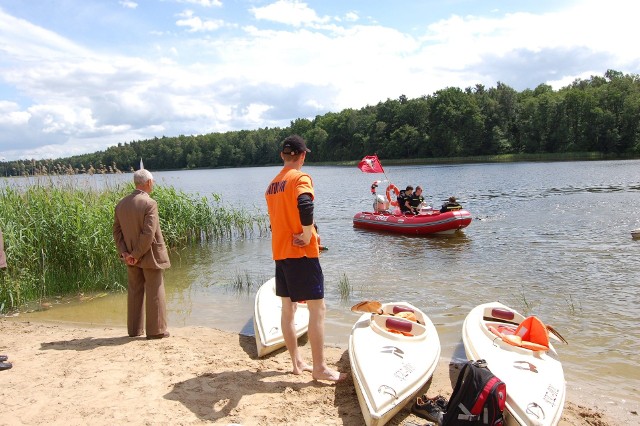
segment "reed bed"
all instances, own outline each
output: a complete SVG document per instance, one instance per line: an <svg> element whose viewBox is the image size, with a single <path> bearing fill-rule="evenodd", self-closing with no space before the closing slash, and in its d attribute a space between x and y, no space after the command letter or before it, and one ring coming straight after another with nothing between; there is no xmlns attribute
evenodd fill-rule
<svg viewBox="0 0 640 426"><path fill-rule="evenodd" d="M189 243L199 242L203 243L227 239L252 237L261 235L268 230L268 218L264 215L253 214L246 210L224 206L217 195L213 194L211 199L206 197L189 195L172 187L159 187L154 187L153 198L157 199L163 234L169 246L178 246Z"/></svg>
<svg viewBox="0 0 640 426"><path fill-rule="evenodd" d="M242 271L236 270L235 275L231 278L231 282L229 287L232 291L238 295L249 294L255 289L259 288L262 284L266 282L268 278L263 275L265 274L260 274L253 276L246 270Z"/></svg>
<svg viewBox="0 0 640 426"><path fill-rule="evenodd" d="M338 285L340 297L341 301L348 301L350 298L353 288L353 287L346 273L343 274L339 281Z"/></svg>
<svg viewBox="0 0 640 426"><path fill-rule="evenodd" d="M4 237L8 268L0 271L0 314L13 311L28 302L51 296L94 291L116 291L126 289L126 269L118 258L112 235L114 207L121 198L133 190L133 184L107 185L96 188L78 181L71 182L42 178L29 185L5 185L0 188L0 224ZM167 245L172 251L189 244L206 243L233 238L244 238L268 232L268 220L266 215L223 206L217 196L210 198L187 194L174 188L157 185L152 195L158 202L161 224Z"/></svg>

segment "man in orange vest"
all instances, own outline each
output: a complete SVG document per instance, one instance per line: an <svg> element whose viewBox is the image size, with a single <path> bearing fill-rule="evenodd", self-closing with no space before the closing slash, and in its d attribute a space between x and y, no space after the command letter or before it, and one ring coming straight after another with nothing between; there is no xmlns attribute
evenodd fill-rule
<svg viewBox="0 0 640 426"><path fill-rule="evenodd" d="M324 277L319 261L319 239L314 226L313 210L314 190L311 177L301 171L308 149L304 140L300 136L292 135L284 140L280 155L284 163L284 167L270 183L265 193L272 233L272 252L275 263L276 294L282 298L281 324L285 343L292 361L294 374L301 374L305 371L311 371L314 379L319 380L338 381L344 379L346 375L328 367L324 358L324 325L326 310L324 299ZM306 301L310 313L308 332L312 355L313 366L309 366L303 359L298 349L294 318L297 302Z"/></svg>

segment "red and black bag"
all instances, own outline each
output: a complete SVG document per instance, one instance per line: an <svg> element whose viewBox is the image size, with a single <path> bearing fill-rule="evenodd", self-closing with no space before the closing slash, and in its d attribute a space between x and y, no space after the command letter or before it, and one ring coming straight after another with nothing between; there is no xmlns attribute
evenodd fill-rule
<svg viewBox="0 0 640 426"><path fill-rule="evenodd" d="M506 385L488 369L484 360L468 361L463 367L461 371L443 417L442 426L460 426L481 425L502 426L504 422L503 412L505 407L506 395Z"/></svg>

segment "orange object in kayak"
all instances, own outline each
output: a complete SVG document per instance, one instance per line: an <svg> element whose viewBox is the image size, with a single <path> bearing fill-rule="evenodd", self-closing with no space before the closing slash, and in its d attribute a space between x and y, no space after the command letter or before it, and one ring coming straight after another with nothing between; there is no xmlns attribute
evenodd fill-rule
<svg viewBox="0 0 640 426"><path fill-rule="evenodd" d="M514 346L521 347L535 351L549 351L549 336L547 328L541 320L533 315L524 319L512 334L508 334L492 326L489 327L492 332L498 336L505 342Z"/></svg>

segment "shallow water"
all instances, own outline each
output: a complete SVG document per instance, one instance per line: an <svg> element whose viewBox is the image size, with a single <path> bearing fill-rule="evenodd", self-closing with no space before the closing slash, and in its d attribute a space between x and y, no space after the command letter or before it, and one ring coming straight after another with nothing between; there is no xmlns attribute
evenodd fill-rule
<svg viewBox="0 0 640 426"><path fill-rule="evenodd" d="M599 400L638 409L640 378L637 367L640 344L638 296L640 241L631 239L630 230L640 227L640 161L490 164L386 167L387 176L399 187L418 184L425 187L425 199L437 207L450 195L455 195L475 219L467 229L453 236L414 237L373 232L352 228L353 213L371 208L370 184L384 175L363 174L355 167L304 167L313 178L316 189L316 217L323 243L330 249L320 256L326 279L326 294L328 309L327 342L346 346L350 329L357 318L348 308L361 300L408 301L426 311L438 329L445 358L464 358L460 332L466 314L477 304L498 300L526 315L535 314L561 332L570 345L557 345L569 387ZM251 333L253 299L258 285L274 273L268 237L184 249L172 256L173 266L166 274L171 327L193 325L213 327L235 332ZM156 181L202 195L221 193L225 202L266 212L263 190L280 167L156 172ZM89 301L59 300L50 310L28 314L31 318L118 325L124 325L126 300L123 294L97 298ZM349 299L342 300L338 282L346 276L352 287ZM232 283L245 275L254 284L240 292ZM81 178L94 181L128 179L132 176Z"/></svg>

